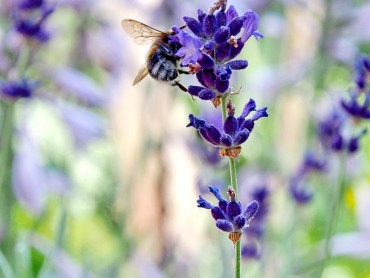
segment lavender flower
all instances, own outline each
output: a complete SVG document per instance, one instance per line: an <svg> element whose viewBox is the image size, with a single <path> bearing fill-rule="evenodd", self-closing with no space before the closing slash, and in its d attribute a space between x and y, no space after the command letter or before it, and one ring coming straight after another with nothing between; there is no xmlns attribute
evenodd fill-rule
<svg viewBox="0 0 370 278"><path fill-rule="evenodd" d="M367 80L370 76L370 61L366 56L361 56L355 63L355 75L354 79L356 86L350 93L350 99L341 99L341 105L345 112L358 121L358 120L365 119L365 120L370 119L370 88L368 88Z"/></svg>
<svg viewBox="0 0 370 278"><path fill-rule="evenodd" d="M14 13L14 25L16 30L25 37L34 39L40 42L46 42L49 38L49 34L45 29L44 22L50 15L53 11L53 9L48 7L44 4L42 0L23 0L18 6Z"/></svg>
<svg viewBox="0 0 370 278"><path fill-rule="evenodd" d="M13 99L23 98L27 98L31 97L36 84L35 82L31 82L26 79L22 79L18 81L9 81L5 83L1 84L0 82L0 96L2 96Z"/></svg>
<svg viewBox="0 0 370 278"><path fill-rule="evenodd" d="M222 131L211 124L207 124L204 120L199 119L192 114L189 115L190 122L187 127L191 126L197 129L204 140L212 145L220 148L220 155L235 158L239 156L241 149L240 145L247 140L254 127L254 122L263 117L268 117L267 108L256 110L256 105L254 100L251 99L245 106L241 115L237 118L234 117L235 108L230 101L227 106L228 112L228 116L224 122ZM253 111L256 111L253 116L248 119L244 119Z"/></svg>
<svg viewBox="0 0 370 278"><path fill-rule="evenodd" d="M232 60L240 53L248 39L252 36L259 37L264 37L257 32L258 26L258 15L249 9L244 15L239 16L234 7L230 6L225 12L225 6L215 14L215 9L211 9L208 14L198 9L198 19L185 16L184 21L193 34L189 34L184 30L179 31L178 27L173 28L178 37L178 41L182 46L175 55L182 58L181 65L189 67L189 73L196 73L197 78L201 86L189 86L188 91L192 96L196 96L204 100L212 100L216 108L219 104L219 98L229 90L229 81L233 70L238 70L245 69L248 65L247 60Z"/></svg>
<svg viewBox="0 0 370 278"><path fill-rule="evenodd" d="M354 153L358 150L359 144L359 139L365 134L365 130L363 130L359 133L350 137L345 137L342 133L343 128L345 119L335 112L332 112L328 117L319 123L318 128L319 137L324 147L328 150L336 152L343 152Z"/></svg>
<svg viewBox="0 0 370 278"><path fill-rule="evenodd" d="M341 101L341 105L344 110L355 119L370 119L370 95L366 93L365 99L362 104L358 103L360 102L359 97L355 97L355 96L351 97L351 99L347 100L342 99Z"/></svg>
<svg viewBox="0 0 370 278"><path fill-rule="evenodd" d="M216 220L216 227L222 231L230 233L229 236L230 240L232 240L234 244L239 241L243 228L248 227L248 223L252 220L258 211L259 205L257 201L253 201L247 205L244 210L242 205L239 201L235 201L235 193L232 187L230 185L227 192L230 198L230 201L225 200L220 194L218 188L214 186L208 186L210 191L218 200L218 206L213 206L208 202L200 195L197 201L199 207L211 210L212 217Z"/></svg>
<svg viewBox="0 0 370 278"><path fill-rule="evenodd" d="M289 186L289 190L291 195L295 201L299 204L305 204L309 202L313 197L313 193L305 187L305 181L311 173L323 173L326 169L326 162L318 157L314 154L312 152L308 152L305 156L302 163L299 168L296 175L291 179Z"/></svg>

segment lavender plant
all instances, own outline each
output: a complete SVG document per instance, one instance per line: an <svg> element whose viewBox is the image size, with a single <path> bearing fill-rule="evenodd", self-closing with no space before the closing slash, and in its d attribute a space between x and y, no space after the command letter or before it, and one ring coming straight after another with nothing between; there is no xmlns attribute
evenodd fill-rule
<svg viewBox="0 0 370 278"><path fill-rule="evenodd" d="M248 64L247 60L239 60L235 59L241 52L249 38L253 35L256 39L264 37L258 31L258 15L250 9L240 16L232 4L227 8L227 1L217 1L209 8L208 13L198 9L198 18L185 16L184 20L191 33L176 26L172 28L175 34L170 39L182 45L175 55L180 58L181 66L187 66L190 73L196 74L199 85L191 85L186 89L192 97L197 97L202 100L211 100L215 108L221 108L223 119L223 127L219 128L191 114L189 116L190 123L186 126L195 128L206 143L219 149L219 155L229 158L230 172L230 185L227 191L230 201L223 198L216 186L209 186L209 189L218 200L218 206L213 206L200 195L197 202L199 207L211 210L211 214L216 221L216 227L225 232L229 232L229 237L235 246L235 277L240 277L241 273L240 265L241 251L240 239L243 230L257 212L259 205L257 201L253 201L243 209L243 205L239 202L236 167L236 160L239 156L242 148L242 144L246 142L254 128L255 122L264 117L268 117L267 108L256 109L256 102L252 98L244 107L240 116L235 118L235 108L231 99L235 93L230 84L230 79L234 71L247 68ZM248 117L253 112L252 116Z"/></svg>

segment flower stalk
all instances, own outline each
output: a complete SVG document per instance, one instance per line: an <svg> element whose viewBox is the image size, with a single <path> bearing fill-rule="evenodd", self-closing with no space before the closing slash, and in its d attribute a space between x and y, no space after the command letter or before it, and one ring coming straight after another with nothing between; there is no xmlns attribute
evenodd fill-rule
<svg viewBox="0 0 370 278"><path fill-rule="evenodd" d="M230 177L230 183L235 193L235 199L237 202L238 198L238 193L237 176L235 158L233 158L229 157ZM241 274L241 241L240 239L236 242L235 247L235 268L234 277L236 278L240 278ZM223 120L225 120L227 116L226 105L227 97L226 95L222 97L221 98L221 108Z"/></svg>

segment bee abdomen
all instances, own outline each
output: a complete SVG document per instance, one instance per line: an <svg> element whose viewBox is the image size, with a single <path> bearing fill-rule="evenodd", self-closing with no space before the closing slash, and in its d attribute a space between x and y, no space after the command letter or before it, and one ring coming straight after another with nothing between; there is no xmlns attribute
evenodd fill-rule
<svg viewBox="0 0 370 278"><path fill-rule="evenodd" d="M151 76L156 79L162 81L171 81L177 78L178 74L178 72L174 63L165 56L162 56L162 55L158 53L154 53L154 54L151 58L148 64L148 69Z"/></svg>

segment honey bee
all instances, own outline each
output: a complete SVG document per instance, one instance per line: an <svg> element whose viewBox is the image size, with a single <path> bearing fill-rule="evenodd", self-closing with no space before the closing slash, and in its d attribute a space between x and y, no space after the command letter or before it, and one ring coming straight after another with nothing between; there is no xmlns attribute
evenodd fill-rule
<svg viewBox="0 0 370 278"><path fill-rule="evenodd" d="M133 39L135 43L140 45L151 44L149 52L147 56L146 63L142 66L134 80L133 85L137 84L139 82L149 74L153 78L160 81L169 82L173 86L177 86L183 91L187 92L187 89L176 80L180 73L189 74L188 72L178 68L177 63L179 58L174 55L180 47L179 43L169 42L169 35L176 35L172 30L165 32L160 31L136 20L130 19L125 19L121 21L122 28ZM186 28L186 25L180 28L181 29Z"/></svg>

